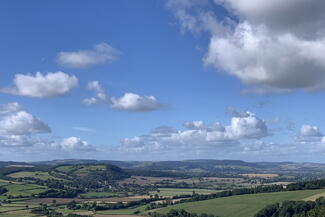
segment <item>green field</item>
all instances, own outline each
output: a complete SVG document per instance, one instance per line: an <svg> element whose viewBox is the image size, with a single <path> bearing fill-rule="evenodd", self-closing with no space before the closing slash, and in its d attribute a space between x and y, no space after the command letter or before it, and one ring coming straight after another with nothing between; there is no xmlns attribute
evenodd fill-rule
<svg viewBox="0 0 325 217"><path fill-rule="evenodd" d="M114 210L97 211L96 213L98 214L107 215L131 215L138 211L142 213L145 211L146 205L144 206L138 206L140 207L126 209Z"/></svg>
<svg viewBox="0 0 325 217"><path fill-rule="evenodd" d="M160 196L166 197L170 197L178 195L186 195L191 194L194 192L200 194L209 194L217 192L218 191L206 189L194 189L176 188L159 188L159 192L157 191L152 191L151 190L150 195L154 195L157 194Z"/></svg>
<svg viewBox="0 0 325 217"><path fill-rule="evenodd" d="M10 174L7 176L14 178L22 178L27 177L36 178L44 180L52 178L55 179L57 178L54 177L47 173L49 172L36 171L32 172L25 171L23 172L18 172Z"/></svg>
<svg viewBox="0 0 325 217"><path fill-rule="evenodd" d="M253 217L259 210L263 208L267 205L287 200L302 200L311 196L325 192L324 188L319 190L313 190L295 191L281 192L269 193L255 194L234 196L202 201L185 203L175 205L160 209L154 210L160 213L166 213L172 209L184 209L190 212L197 213L205 213L217 215L223 217Z"/></svg>
<svg viewBox="0 0 325 217"><path fill-rule="evenodd" d="M32 214L31 215L30 210L26 209L23 209L23 210L12 211L8 212L0 213L0 216L7 217L36 217L40 215Z"/></svg>
<svg viewBox="0 0 325 217"><path fill-rule="evenodd" d="M72 170L73 166L69 165L65 166L61 166L54 168L58 171L63 172L68 172Z"/></svg>
<svg viewBox="0 0 325 217"><path fill-rule="evenodd" d="M0 185L4 187L9 191L4 194L0 196L0 199L5 199L10 195L15 197L20 196L26 197L30 197L34 194L38 194L45 191L48 188L43 186L32 184L18 184L14 183L0 182L2 184Z"/></svg>
<svg viewBox="0 0 325 217"><path fill-rule="evenodd" d="M67 173L72 173L79 176L83 176L89 174L90 171L101 171L106 170L106 166L104 165L66 165L64 166L60 166L56 168L57 171Z"/></svg>

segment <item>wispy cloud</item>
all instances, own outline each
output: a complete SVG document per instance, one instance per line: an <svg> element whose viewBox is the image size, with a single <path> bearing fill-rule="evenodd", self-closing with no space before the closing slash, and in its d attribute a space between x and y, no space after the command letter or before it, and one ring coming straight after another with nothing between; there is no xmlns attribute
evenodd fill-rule
<svg viewBox="0 0 325 217"><path fill-rule="evenodd" d="M101 64L110 63L117 59L121 52L113 47L106 43L99 43L101 44L97 44L91 49L87 50L69 51L60 52L57 57L57 62L61 65L68 67L75 68L84 68L92 66Z"/></svg>

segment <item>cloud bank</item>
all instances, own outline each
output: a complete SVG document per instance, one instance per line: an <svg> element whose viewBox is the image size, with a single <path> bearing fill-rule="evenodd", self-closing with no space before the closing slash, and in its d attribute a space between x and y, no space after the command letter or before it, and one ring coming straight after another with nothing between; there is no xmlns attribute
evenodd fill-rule
<svg viewBox="0 0 325 217"><path fill-rule="evenodd" d="M2 151L14 149L16 153L39 154L45 155L52 154L56 155L58 154L95 152L96 148L80 138L76 137L69 137L58 140L54 140L47 138L39 138L35 136L38 134L51 134L51 128L44 122L42 120L26 111L21 105L16 102L0 105L0 146Z"/></svg>
<svg viewBox="0 0 325 217"><path fill-rule="evenodd" d="M127 138L121 140L121 149L126 151L135 152L156 152L160 151L187 150L202 150L206 149L210 150L229 151L229 148L237 148L241 141L248 140L258 140L263 138L269 136L268 128L264 120L259 118L254 114L247 111L243 117L232 117L230 125L225 126L218 122L216 122L210 125L206 125L203 121L192 121L184 123L185 130L181 130L177 131L167 126L162 126L155 129L150 133L146 135Z"/></svg>

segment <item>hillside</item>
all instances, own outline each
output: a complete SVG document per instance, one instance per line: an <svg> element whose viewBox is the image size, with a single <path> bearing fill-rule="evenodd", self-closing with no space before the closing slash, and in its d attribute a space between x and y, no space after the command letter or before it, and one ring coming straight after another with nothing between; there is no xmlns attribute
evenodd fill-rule
<svg viewBox="0 0 325 217"><path fill-rule="evenodd" d="M189 212L199 214L204 213L213 214L222 217L253 217L256 213L267 205L288 200L303 200L314 195L317 195L325 192L324 188L319 190L311 190L295 191L285 192L265 193L249 195L244 195L234 196L203 201L185 203L179 204L156 210L159 213L168 213L170 210L175 209L177 210L184 209Z"/></svg>
<svg viewBox="0 0 325 217"><path fill-rule="evenodd" d="M16 165L37 166L52 166L65 165L88 164L103 164L114 165L121 168L135 170L165 171L184 172L182 171L190 172L213 173L226 173L230 174L239 173L325 173L325 164L305 162L307 163L283 162L248 162L237 160L195 160L173 161L122 161L104 160L100 161L96 160L70 159L59 160L25 163L13 162L0 162L0 167L8 167Z"/></svg>

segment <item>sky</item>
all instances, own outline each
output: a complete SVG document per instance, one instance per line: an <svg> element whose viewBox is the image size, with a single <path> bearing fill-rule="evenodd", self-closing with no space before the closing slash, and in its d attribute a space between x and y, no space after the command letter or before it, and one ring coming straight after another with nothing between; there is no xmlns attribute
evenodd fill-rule
<svg viewBox="0 0 325 217"><path fill-rule="evenodd" d="M50 1L38 0L23 1L2 0L0 6L0 160L23 161L34 161L75 158L89 159L128 160L232 159L250 161L268 161L325 162L325 119L324 112L325 68L325 2L321 0L275 0L266 2L255 0L124 0L115 1L65 0Z"/></svg>

